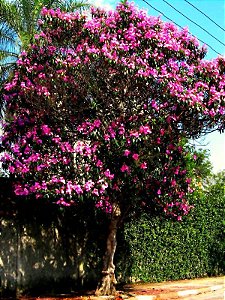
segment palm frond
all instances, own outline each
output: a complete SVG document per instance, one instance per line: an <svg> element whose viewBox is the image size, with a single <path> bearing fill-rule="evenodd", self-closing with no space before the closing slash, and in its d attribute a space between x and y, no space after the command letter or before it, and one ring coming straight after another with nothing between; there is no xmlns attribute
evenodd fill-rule
<svg viewBox="0 0 225 300"><path fill-rule="evenodd" d="M34 15L34 2L29 0L21 0L17 2L21 4L17 6L20 12L22 17L21 20L21 30L25 31L26 32L33 33L33 32L35 25L37 16Z"/></svg>
<svg viewBox="0 0 225 300"><path fill-rule="evenodd" d="M56 8L60 8L62 11L71 12L79 10L79 11L87 9L90 7L90 4L86 1L67 0L63 1L64 0L56 0L55 2L54 0L51 6L51 7Z"/></svg>
<svg viewBox="0 0 225 300"><path fill-rule="evenodd" d="M16 53L18 53L20 50L21 45L17 34L14 30L5 23L0 23L0 50L10 51Z"/></svg>
<svg viewBox="0 0 225 300"><path fill-rule="evenodd" d="M18 1L0 0L0 22L3 23L1 22L5 23L10 27L16 32L20 29L19 28L21 21L21 17L18 10L15 2L17 2Z"/></svg>
<svg viewBox="0 0 225 300"><path fill-rule="evenodd" d="M9 51L8 51L5 49L1 50L0 48L0 67L2 63L1 61L7 59L7 61L14 61L18 59L18 53L13 52ZM11 59L8 58L11 57Z"/></svg>

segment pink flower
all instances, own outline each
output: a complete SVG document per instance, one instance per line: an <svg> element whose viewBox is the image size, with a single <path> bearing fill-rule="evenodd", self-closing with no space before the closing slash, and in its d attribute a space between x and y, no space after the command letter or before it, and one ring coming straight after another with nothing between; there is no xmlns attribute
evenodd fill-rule
<svg viewBox="0 0 225 300"><path fill-rule="evenodd" d="M155 100L152 100L151 106L153 106L151 107L157 110L159 110L159 108Z"/></svg>
<svg viewBox="0 0 225 300"><path fill-rule="evenodd" d="M98 119L94 121L93 125L97 128L99 128L101 124L101 121Z"/></svg>
<svg viewBox="0 0 225 300"><path fill-rule="evenodd" d="M161 142L161 141L160 137L157 137L156 142L158 144L162 143Z"/></svg>
<svg viewBox="0 0 225 300"><path fill-rule="evenodd" d="M42 169L46 167L46 165L45 164L41 164L37 166L36 169L37 171L41 171Z"/></svg>
<svg viewBox="0 0 225 300"><path fill-rule="evenodd" d="M151 131L148 125L144 126L140 126L139 131L141 133L145 134L146 135L150 133L151 133Z"/></svg>
<svg viewBox="0 0 225 300"><path fill-rule="evenodd" d="M121 125L119 128L119 134L122 135L125 133L125 128Z"/></svg>
<svg viewBox="0 0 225 300"><path fill-rule="evenodd" d="M64 156L62 160L63 164L68 165L70 163L70 159L65 157ZM51 161L54 163L55 161L56 160ZM57 160L56 161L57 163Z"/></svg>
<svg viewBox="0 0 225 300"><path fill-rule="evenodd" d="M44 24L44 21L40 19L38 19L37 23L39 26ZM24 51L23 50L23 52L24 52Z"/></svg>
<svg viewBox="0 0 225 300"><path fill-rule="evenodd" d="M85 172L89 172L90 170L90 165L86 164L85 165Z"/></svg>
<svg viewBox="0 0 225 300"><path fill-rule="evenodd" d="M87 192L91 190L93 188L94 184L95 183L91 180L89 180L85 183L84 188Z"/></svg>
<svg viewBox="0 0 225 300"><path fill-rule="evenodd" d="M80 195L78 194L83 194L83 191L80 185L78 184L79 185L74 185L74 189L77 194Z"/></svg>
<svg viewBox="0 0 225 300"><path fill-rule="evenodd" d="M34 185L30 187L30 192L35 192L40 189L41 189L41 185L37 182L36 181Z"/></svg>
<svg viewBox="0 0 225 300"><path fill-rule="evenodd" d="M182 146L178 146L178 148L177 148L180 153L182 153L183 147Z"/></svg>
<svg viewBox="0 0 225 300"><path fill-rule="evenodd" d="M171 151L170 153L170 150L167 149L166 152L167 155L170 155Z"/></svg>
<svg viewBox="0 0 225 300"><path fill-rule="evenodd" d="M157 194L160 195L161 195L161 191L162 190L158 189Z"/></svg>
<svg viewBox="0 0 225 300"><path fill-rule="evenodd" d="M24 154L28 154L30 152L31 148L27 145L24 151Z"/></svg>
<svg viewBox="0 0 225 300"><path fill-rule="evenodd" d="M105 182L101 185L101 190L104 191L108 188L108 184L109 183Z"/></svg>
<svg viewBox="0 0 225 300"><path fill-rule="evenodd" d="M132 155L132 157L136 162L139 158L139 155L136 153Z"/></svg>
<svg viewBox="0 0 225 300"><path fill-rule="evenodd" d="M104 140L107 141L111 140L110 139L110 136L107 134L104 135Z"/></svg>
<svg viewBox="0 0 225 300"><path fill-rule="evenodd" d="M63 197L61 197L56 203L56 204L66 206L71 206L71 204L66 202L65 201Z"/></svg>
<svg viewBox="0 0 225 300"><path fill-rule="evenodd" d="M147 164L148 163L144 162L140 164L140 168L143 169L147 169Z"/></svg>
<svg viewBox="0 0 225 300"><path fill-rule="evenodd" d="M59 144L60 141L61 143L61 138L59 137L56 137L52 138L52 140L53 141L57 144Z"/></svg>
<svg viewBox="0 0 225 300"><path fill-rule="evenodd" d="M91 147L90 147L86 145L84 148L85 154L86 156L90 156L92 154L92 150Z"/></svg>
<svg viewBox="0 0 225 300"><path fill-rule="evenodd" d="M165 133L165 130L164 129L160 129L160 133L162 137Z"/></svg>
<svg viewBox="0 0 225 300"><path fill-rule="evenodd" d="M28 189L21 186L22 185L18 185L16 186L14 191L16 195L21 196L27 196L29 193Z"/></svg>
<svg viewBox="0 0 225 300"><path fill-rule="evenodd" d="M36 139L36 143L38 144L42 144L43 141L40 139Z"/></svg>
<svg viewBox="0 0 225 300"><path fill-rule="evenodd" d="M111 180L114 178L114 174L111 174L109 169L107 169L104 173L105 176Z"/></svg>
<svg viewBox="0 0 225 300"><path fill-rule="evenodd" d="M15 164L16 169L17 168L21 168L23 166L21 162L20 161L16 161Z"/></svg>
<svg viewBox="0 0 225 300"><path fill-rule="evenodd" d="M176 180L174 178L171 182L171 186L174 186L172 187L176 186Z"/></svg>
<svg viewBox="0 0 225 300"><path fill-rule="evenodd" d="M67 184L66 189L66 193L70 195L71 195L73 190L73 186L71 181L68 181Z"/></svg>
<svg viewBox="0 0 225 300"><path fill-rule="evenodd" d="M187 170L183 169L185 170L180 171L181 176L182 175L185 175L187 172Z"/></svg>
<svg viewBox="0 0 225 300"><path fill-rule="evenodd" d="M139 137L139 133L140 132L131 130L130 132L130 136L133 137Z"/></svg>
<svg viewBox="0 0 225 300"><path fill-rule="evenodd" d="M42 132L42 134L45 135L50 135L51 131L51 129L47 126L49 125L43 125L41 126Z"/></svg>
<svg viewBox="0 0 225 300"><path fill-rule="evenodd" d="M92 194L94 195L99 196L99 192L98 189L94 188L96 189L93 189Z"/></svg>
<svg viewBox="0 0 225 300"><path fill-rule="evenodd" d="M130 169L129 166L126 165L126 164L122 164L124 165L119 169L123 172L129 172Z"/></svg>
<svg viewBox="0 0 225 300"><path fill-rule="evenodd" d="M126 149L124 152L124 156L128 157L131 152L131 151Z"/></svg>
<svg viewBox="0 0 225 300"><path fill-rule="evenodd" d="M43 198L43 195L39 193L38 192L35 196L36 200L37 199Z"/></svg>
<svg viewBox="0 0 225 300"><path fill-rule="evenodd" d="M112 188L114 190L119 191L120 190L119 186L115 183Z"/></svg>
<svg viewBox="0 0 225 300"><path fill-rule="evenodd" d="M11 166L9 166L9 172L13 174L15 171L15 167Z"/></svg>
<svg viewBox="0 0 225 300"><path fill-rule="evenodd" d="M180 174L179 173L179 166L175 168L174 173L176 175Z"/></svg>
<svg viewBox="0 0 225 300"><path fill-rule="evenodd" d="M46 190L47 190L47 185L45 181L43 181L41 185L41 189Z"/></svg>
<svg viewBox="0 0 225 300"><path fill-rule="evenodd" d="M21 169L21 173L28 173L30 170L28 166L24 165L23 165Z"/></svg>
<svg viewBox="0 0 225 300"><path fill-rule="evenodd" d="M191 178L187 178L186 181L186 183L190 184L192 180Z"/></svg>
<svg viewBox="0 0 225 300"><path fill-rule="evenodd" d="M19 154L20 152L20 146L17 144L15 144L12 149L15 154Z"/></svg>
<svg viewBox="0 0 225 300"><path fill-rule="evenodd" d="M97 167L102 167L103 165L102 161L100 160L98 160L96 164Z"/></svg>

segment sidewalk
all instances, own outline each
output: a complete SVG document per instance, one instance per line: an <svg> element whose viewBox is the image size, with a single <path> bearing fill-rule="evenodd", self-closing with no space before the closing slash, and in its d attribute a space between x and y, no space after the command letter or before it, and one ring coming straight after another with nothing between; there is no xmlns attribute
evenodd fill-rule
<svg viewBox="0 0 225 300"><path fill-rule="evenodd" d="M181 299L185 297L187 299L188 296L201 294L219 290L225 291L225 277L202 278L200 279L186 280L172 281L159 283L143 284L133 284L125 285L124 288L125 295L128 295L128 298L132 300L142 300L175 299Z"/></svg>

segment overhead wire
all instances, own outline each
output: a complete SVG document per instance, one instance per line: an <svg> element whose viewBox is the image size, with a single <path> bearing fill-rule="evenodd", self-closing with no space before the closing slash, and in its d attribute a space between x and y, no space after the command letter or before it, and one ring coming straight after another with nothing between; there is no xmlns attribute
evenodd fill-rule
<svg viewBox="0 0 225 300"><path fill-rule="evenodd" d="M216 37L203 27L188 17L177 9L172 5L165 0L161 0L164 2L173 9L188 20L201 29L217 41L224 46L225 46L225 44L222 42Z"/></svg>
<svg viewBox="0 0 225 300"><path fill-rule="evenodd" d="M223 31L225 32L225 29L222 27L216 22L205 13L198 8L190 2L188 0L184 0L184 1L194 8L208 19L213 23L219 28Z"/></svg>
<svg viewBox="0 0 225 300"><path fill-rule="evenodd" d="M167 16L161 11L156 8L147 1L145 0L141 0L144 2L149 6L159 13L163 16L168 20L172 22L177 26L182 29L184 29L184 27L183 27L176 22L172 19ZM216 50L210 45L204 41L199 38L198 38L189 31L188 32L189 34L196 38L201 42L204 44L217 54L220 55L222 54L220 53Z"/></svg>

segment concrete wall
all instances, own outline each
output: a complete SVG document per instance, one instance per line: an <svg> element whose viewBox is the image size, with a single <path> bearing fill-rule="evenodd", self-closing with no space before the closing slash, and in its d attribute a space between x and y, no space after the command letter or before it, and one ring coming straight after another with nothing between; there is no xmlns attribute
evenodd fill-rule
<svg viewBox="0 0 225 300"><path fill-rule="evenodd" d="M57 291L68 292L87 283L95 286L97 281L96 274L100 274L101 266L101 261L105 248L105 235L107 232L107 226L102 226L101 221L96 222L94 210L89 209L89 206L81 207L81 211L74 210L70 208L63 210L56 206L43 200L15 198L15 196L12 192L12 182L7 178L0 177L0 295L7 292L11 293L30 292L35 292L39 295L46 292ZM86 217L84 221L81 215Z"/></svg>
<svg viewBox="0 0 225 300"><path fill-rule="evenodd" d="M46 224L42 224L35 220L32 222L23 222L3 219L0 226L1 230L0 241L0 278L1 289L2 293L22 293L27 291L37 293L56 291L64 291L69 292L74 288L82 285L84 280L96 280L94 271L97 262L95 257L87 252L87 245L88 237L83 225L79 229L79 224L74 223L69 226L64 224L60 221Z"/></svg>
<svg viewBox="0 0 225 300"><path fill-rule="evenodd" d="M17 228L16 228L14 223L10 222L2 221L1 224L0 247L0 270L1 288L3 288L9 290L15 290L17 286L17 275L18 253L18 241Z"/></svg>

